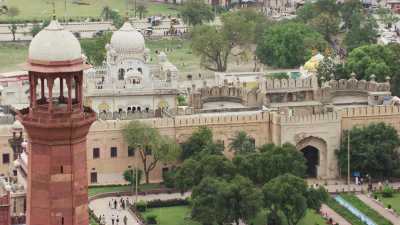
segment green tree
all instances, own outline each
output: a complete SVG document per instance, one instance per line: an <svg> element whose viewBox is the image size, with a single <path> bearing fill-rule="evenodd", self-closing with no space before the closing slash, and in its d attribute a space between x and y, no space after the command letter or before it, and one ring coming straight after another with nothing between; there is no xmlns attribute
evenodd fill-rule
<svg viewBox="0 0 400 225"><path fill-rule="evenodd" d="M351 26L350 30L346 34L344 42L348 49L351 50L364 45L376 43L377 39L377 30L378 26L375 20L372 16L368 15L364 15L359 12L353 12L351 19Z"/></svg>
<svg viewBox="0 0 400 225"><path fill-rule="evenodd" d="M304 179L302 179L290 174L286 174L275 178L270 181L263 186L264 202L265 207L269 210L271 214L275 215L279 215L280 211L284 216L288 225L294 225L298 224L300 220L304 217L307 209L307 200L306 196L307 192L307 185Z"/></svg>
<svg viewBox="0 0 400 225"><path fill-rule="evenodd" d="M107 21L108 21L112 19L113 9L112 9L108 6L104 6L100 15L100 17Z"/></svg>
<svg viewBox="0 0 400 225"><path fill-rule="evenodd" d="M225 156L221 155L213 155L204 154L200 158L194 159L187 159L178 170L176 176L176 187L182 192L184 192L199 184L203 178L208 177L212 177L225 180L229 180L233 178L235 174L235 168L230 160L228 160Z"/></svg>
<svg viewBox="0 0 400 225"><path fill-rule="evenodd" d="M100 37L91 39L81 39L80 41L83 51L87 58L88 62L94 65L102 65L102 64L105 59L106 55L106 51L105 47L108 42L109 44L112 34L111 32L107 32Z"/></svg>
<svg viewBox="0 0 400 225"><path fill-rule="evenodd" d="M19 27L19 26L15 20L14 19L15 16L19 15L20 11L17 7L9 7L11 8L7 8L6 12L5 10L6 15L10 17L11 18L10 25L9 23L8 28L11 33L13 37L13 41L17 40L16 39L16 34Z"/></svg>
<svg viewBox="0 0 400 225"><path fill-rule="evenodd" d="M346 28L349 29L352 27L351 21L354 13L361 13L363 8L362 9L362 5L361 1L357 0L347 0L349 1L345 1L340 7L340 12L344 23Z"/></svg>
<svg viewBox="0 0 400 225"><path fill-rule="evenodd" d="M152 170L157 166L158 162L169 163L176 161L179 157L181 152L179 145L173 140L167 137L160 134L158 130L144 123L137 121L131 121L123 130L123 135L126 142L138 152L143 165L143 169L145 176L146 183L149 183L149 175Z"/></svg>
<svg viewBox="0 0 400 225"><path fill-rule="evenodd" d="M33 37L34 37L44 28L48 26L50 22L49 20L47 20L43 21L40 25L39 23L35 23L33 24L31 29L30 32Z"/></svg>
<svg viewBox="0 0 400 225"><path fill-rule="evenodd" d="M339 31L340 18L334 14L322 13L316 17L314 18L309 22L312 27L317 31L324 36L326 41L332 42L332 36L337 34Z"/></svg>
<svg viewBox="0 0 400 225"><path fill-rule="evenodd" d="M400 140L396 131L393 127L384 123L380 123L374 124L374 123L367 126L359 127L353 127L350 131L350 148L351 172L358 171L364 174L368 174L374 177L381 178L385 177L385 178L394 176L399 177L400 175L400 155L398 149L400 144ZM347 174L347 157L348 151L347 147L348 131L343 132L342 143L337 153L339 167L342 174Z"/></svg>
<svg viewBox="0 0 400 225"><path fill-rule="evenodd" d="M332 74L335 75L336 75L337 65L332 56L325 56L323 60L319 63L317 70L317 75L319 79L323 78L325 81L329 80Z"/></svg>
<svg viewBox="0 0 400 225"><path fill-rule="evenodd" d="M197 155L203 151L206 147L212 143L213 143L213 135L211 129L208 128L204 126L199 128L194 132L192 134L186 141L182 143L182 159L184 160Z"/></svg>
<svg viewBox="0 0 400 225"><path fill-rule="evenodd" d="M7 6L3 5L1 6L0 7L0 15L2 15L7 14L8 8Z"/></svg>
<svg viewBox="0 0 400 225"><path fill-rule="evenodd" d="M229 215L229 209L225 205L226 201L222 194L227 188L228 185L226 181L217 179L216 178L206 177L200 184L193 189L191 197L192 197L192 206L191 215L192 219L198 222L203 225L216 225L214 224L222 225L233 222Z"/></svg>
<svg viewBox="0 0 400 225"><path fill-rule="evenodd" d="M136 182L136 174L135 170L131 169L127 169L129 170L125 170L123 173L124 180L127 182L129 182L129 184L133 186ZM138 182L139 185L142 179L143 170L138 170L137 172L138 178L137 176Z"/></svg>
<svg viewBox="0 0 400 225"><path fill-rule="evenodd" d="M320 12L317 11L314 3L310 2L305 2L305 4L297 9L296 13L297 17L298 18L304 22L307 22L312 19L319 15Z"/></svg>
<svg viewBox="0 0 400 225"><path fill-rule="evenodd" d="M259 197L262 196L261 191L255 187L253 183L247 178L246 178L239 175L234 177L229 183L226 189L224 189L223 198L226 202L224 205L229 211L230 217L234 221L236 225L240 225L240 219L248 224L249 220L255 217L258 213L262 205L262 199Z"/></svg>
<svg viewBox="0 0 400 225"><path fill-rule="evenodd" d="M183 19L187 24L195 26L196 25L200 25L206 22L212 21L214 18L214 14L212 9L211 6L206 3L202 0L189 0L184 3L180 9L180 13Z"/></svg>
<svg viewBox="0 0 400 225"><path fill-rule="evenodd" d="M327 43L320 34L302 23L286 22L281 22L266 29L261 37L257 47L257 51L256 52L259 59L265 64L276 67L296 67L305 63L312 55L313 48L322 51L327 47Z"/></svg>
<svg viewBox="0 0 400 225"><path fill-rule="evenodd" d="M291 144L285 144L281 146L277 146L272 144L268 144L261 147L258 152L244 155L238 155L234 157L233 162L239 174L249 178L256 184L260 185L264 184L274 178L286 173L290 173L300 177L304 177L306 172L306 161L302 154ZM286 163L290 161L290 164Z"/></svg>
<svg viewBox="0 0 400 225"><path fill-rule="evenodd" d="M230 139L230 143L229 145L230 149L235 151L235 154L245 154L253 152L255 152L255 139L247 135L247 133L243 131L240 131L236 133L234 137Z"/></svg>
<svg viewBox="0 0 400 225"><path fill-rule="evenodd" d="M322 187L317 188L319 189L309 188L307 191L306 196L307 200L307 204L308 208L315 210L317 213L320 210L322 203L328 200L329 196L328 192Z"/></svg>
<svg viewBox="0 0 400 225"><path fill-rule="evenodd" d="M348 56L347 60L345 64L345 68L348 73L352 73L353 72L357 74L357 78L362 79L367 79L373 74L377 76L377 80L381 82L385 81L387 76L396 76L397 72L399 68L397 56L394 51L391 47L375 44L370 45L365 45L357 48L351 51Z"/></svg>
<svg viewBox="0 0 400 225"><path fill-rule="evenodd" d="M229 39L225 36L223 32L218 29L215 26L203 25L194 28L191 34L192 36L191 48L192 48L194 54L200 56L201 60L201 65L208 70L221 72L226 71L228 58L232 47Z"/></svg>

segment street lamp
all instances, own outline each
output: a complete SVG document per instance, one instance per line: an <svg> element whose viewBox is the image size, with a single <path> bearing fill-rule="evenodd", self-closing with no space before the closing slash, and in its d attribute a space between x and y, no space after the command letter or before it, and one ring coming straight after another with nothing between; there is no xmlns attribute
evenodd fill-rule
<svg viewBox="0 0 400 225"><path fill-rule="evenodd" d="M350 191L350 174L351 176L350 167L350 129L348 132L347 140L348 138L347 142L348 140L347 147L347 171L348 169L347 178L347 183L349 191Z"/></svg>

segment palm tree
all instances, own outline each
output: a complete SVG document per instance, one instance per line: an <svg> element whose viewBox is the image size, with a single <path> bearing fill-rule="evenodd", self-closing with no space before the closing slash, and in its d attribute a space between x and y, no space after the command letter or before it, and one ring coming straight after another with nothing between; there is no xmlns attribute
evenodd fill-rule
<svg viewBox="0 0 400 225"><path fill-rule="evenodd" d="M237 155L238 154L245 154L256 151L255 150L255 143L253 138L247 135L247 133L243 131L240 131L236 133L234 137L229 140L231 141L229 145L230 149L235 151Z"/></svg>
<svg viewBox="0 0 400 225"><path fill-rule="evenodd" d="M112 11L113 11L109 6L105 6L102 11L100 16L105 20L107 21L111 19L112 15Z"/></svg>
<svg viewBox="0 0 400 225"><path fill-rule="evenodd" d="M141 6L140 4L137 8L137 12L139 13L139 18L142 19L146 13L147 11L147 10L146 6L141 4Z"/></svg>

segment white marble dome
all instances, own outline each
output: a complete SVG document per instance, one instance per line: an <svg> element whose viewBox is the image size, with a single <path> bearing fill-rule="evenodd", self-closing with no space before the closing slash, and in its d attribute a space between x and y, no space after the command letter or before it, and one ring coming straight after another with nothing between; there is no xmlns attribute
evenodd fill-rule
<svg viewBox="0 0 400 225"><path fill-rule="evenodd" d="M54 19L50 24L36 35L32 40L29 47L29 60L50 61L68 61L72 60L81 59L82 55L81 47L79 42L77 38L70 32L66 30Z"/></svg>
<svg viewBox="0 0 400 225"><path fill-rule="evenodd" d="M145 41L143 35L135 29L132 26L129 22L125 22L123 26L117 31L114 32L111 38L110 44L112 48L116 50L117 52L132 53L136 54L139 53L143 53L145 49Z"/></svg>

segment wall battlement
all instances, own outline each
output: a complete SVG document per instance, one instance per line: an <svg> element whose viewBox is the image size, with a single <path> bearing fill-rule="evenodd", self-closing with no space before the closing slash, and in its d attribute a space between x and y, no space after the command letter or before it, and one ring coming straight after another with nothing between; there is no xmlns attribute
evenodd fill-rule
<svg viewBox="0 0 400 225"><path fill-rule="evenodd" d="M390 91L390 86L389 79L388 77L387 82L379 83L375 81L374 77L369 81L363 80L359 80L355 79L355 75L353 75L353 77L347 80L348 79L342 79L338 80L332 79L326 82L323 86L324 89L330 88L332 91L337 90L350 90L357 91L355 90L362 91L375 92Z"/></svg>
<svg viewBox="0 0 400 225"><path fill-rule="evenodd" d="M287 89L317 89L318 87L318 81L316 77L315 76L311 76L311 77L304 79L290 79L292 78L286 79L266 79L262 82L266 84L262 88L268 91L268 90Z"/></svg>
<svg viewBox="0 0 400 225"><path fill-rule="evenodd" d="M345 118L348 117L372 116L399 115L400 115L400 106L388 105L386 106L371 106L352 108L346 108L341 110L341 117Z"/></svg>
<svg viewBox="0 0 400 225"><path fill-rule="evenodd" d="M283 124L303 123L316 123L325 122L323 123L330 122L336 122L340 120L340 115L336 112L327 112L329 113L312 114L308 115L290 116L282 116L281 114L280 123Z"/></svg>
<svg viewBox="0 0 400 225"><path fill-rule="evenodd" d="M187 116L180 116L173 118L161 118L139 119L141 121L149 124L157 128L169 128L206 126L213 125L242 124L246 123L269 122L271 117L269 112L265 112L255 111L257 112L252 112L240 113L223 115L206 115L202 114ZM91 126L91 131L104 130L117 130L121 129L131 121L127 120L105 120L107 121L100 120L102 121L97 121Z"/></svg>

